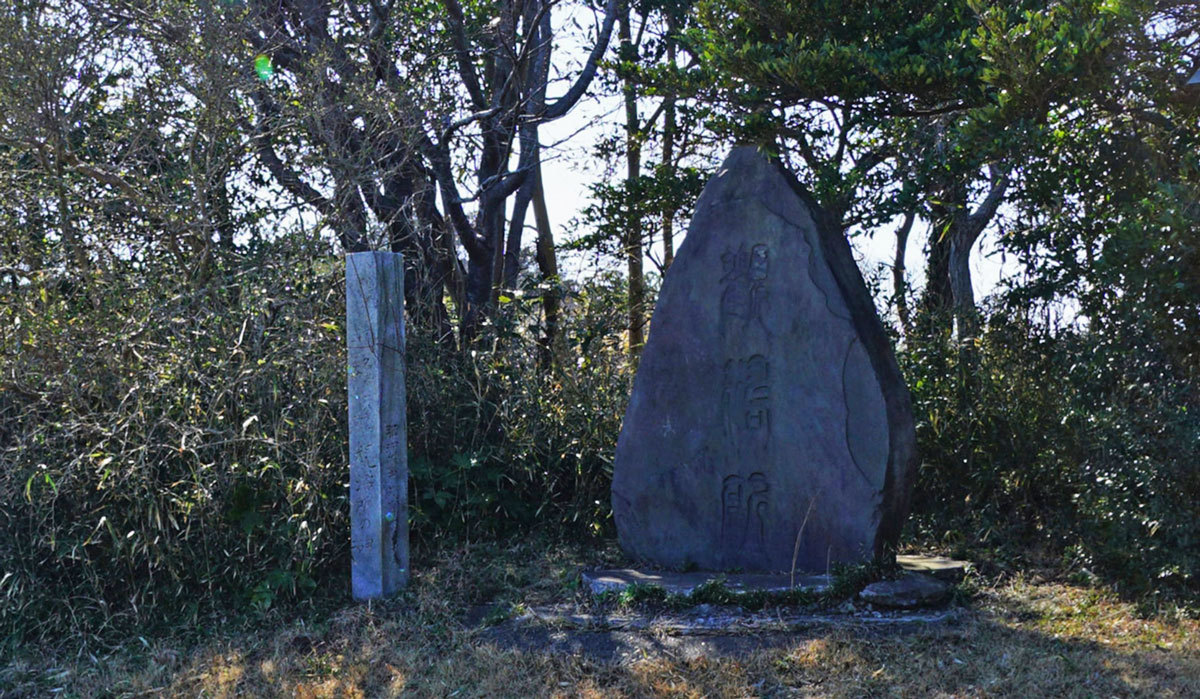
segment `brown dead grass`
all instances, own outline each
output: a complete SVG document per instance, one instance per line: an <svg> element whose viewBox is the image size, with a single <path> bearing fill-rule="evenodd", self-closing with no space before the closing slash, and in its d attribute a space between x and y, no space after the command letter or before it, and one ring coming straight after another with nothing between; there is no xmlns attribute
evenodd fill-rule
<svg viewBox="0 0 1200 699"><path fill-rule="evenodd" d="M1019 578L981 588L963 621L906 632L848 628L805 630L781 647L732 658L646 656L619 663L497 647L464 620L467 608L482 601L542 601L572 597L572 573L581 562L597 562L597 556L562 547L540 550L529 544L486 554L448 554L430 565L403 597L382 604L348 605L317 623L280 623L254 632L225 634L186 650L169 637L139 641L126 649L92 659L87 653L51 659L24 656L0 668L0 695L119 696L285 696L308 697L446 696L464 697L763 696L833 697L1116 696L1200 697L1200 625L1196 620L1164 614L1142 619L1131 604L1103 590Z"/></svg>

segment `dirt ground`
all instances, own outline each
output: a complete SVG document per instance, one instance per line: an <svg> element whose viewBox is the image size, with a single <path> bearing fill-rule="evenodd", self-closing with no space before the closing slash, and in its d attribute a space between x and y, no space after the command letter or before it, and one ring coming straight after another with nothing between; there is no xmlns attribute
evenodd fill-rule
<svg viewBox="0 0 1200 699"><path fill-rule="evenodd" d="M783 697L1200 696L1200 623L1181 612L1165 608L1149 615L1111 591L1020 575L998 580L969 578L952 601L937 609L893 616L849 599L839 604L793 608L766 606L752 611L711 605L674 609L610 597L598 602L578 586L581 558L570 550L509 550L444 556L427 567L403 596L382 603L345 605L319 618L264 619L252 630L210 633L204 641L186 643L176 634L135 638L104 651L85 647L53 654L28 654L0 663L0 696L412 696L483 697L578 696Z"/></svg>

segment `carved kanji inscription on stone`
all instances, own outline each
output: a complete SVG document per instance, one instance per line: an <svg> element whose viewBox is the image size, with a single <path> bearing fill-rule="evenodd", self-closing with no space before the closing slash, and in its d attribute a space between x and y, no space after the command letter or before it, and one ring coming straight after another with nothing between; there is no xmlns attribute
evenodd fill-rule
<svg viewBox="0 0 1200 699"><path fill-rule="evenodd" d="M722 410L725 424L726 435L733 440L742 432L770 432L770 389L769 362L763 354L756 354L744 359L730 359L726 361L723 374Z"/></svg>
<svg viewBox="0 0 1200 699"><path fill-rule="evenodd" d="M721 256L722 274L720 282L722 288L720 309L723 330L739 329L744 331L753 323L763 327L763 316L768 304L767 282L770 269L770 248L764 244L747 245L743 244L735 248L727 247Z"/></svg>
<svg viewBox="0 0 1200 699"><path fill-rule="evenodd" d="M763 552L767 535L770 487L766 475L760 472L755 472L746 477L734 474L725 476L722 481L721 502L721 545L727 549L727 555L753 555Z"/></svg>

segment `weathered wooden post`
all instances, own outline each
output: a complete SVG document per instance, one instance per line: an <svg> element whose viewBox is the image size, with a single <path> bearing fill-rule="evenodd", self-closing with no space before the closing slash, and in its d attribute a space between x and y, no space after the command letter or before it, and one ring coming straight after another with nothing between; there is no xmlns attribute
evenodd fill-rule
<svg viewBox="0 0 1200 699"><path fill-rule="evenodd" d="M408 580L407 457L404 362L403 271L401 254L386 252L361 252L346 255L346 274L350 469L351 563L352 592L354 599L371 599L389 595L404 587Z"/></svg>

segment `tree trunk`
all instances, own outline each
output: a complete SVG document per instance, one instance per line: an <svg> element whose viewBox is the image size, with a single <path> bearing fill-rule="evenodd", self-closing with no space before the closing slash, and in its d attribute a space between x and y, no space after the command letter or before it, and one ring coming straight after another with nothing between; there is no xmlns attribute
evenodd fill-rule
<svg viewBox="0 0 1200 699"><path fill-rule="evenodd" d="M906 265L905 261L908 239L915 220L915 212L908 212L896 234L896 248L893 269L893 291L897 314L903 332L906 336L911 332L910 321L910 315L907 296L908 288L906 277Z"/></svg>
<svg viewBox="0 0 1200 699"><path fill-rule="evenodd" d="M923 332L931 334L944 328L949 319L952 306L952 291L949 277L950 255L950 221L940 217L934 221L930 228L927 256L926 277L926 285L921 298L921 323Z"/></svg>
<svg viewBox="0 0 1200 699"><path fill-rule="evenodd" d="M512 290L517 289L519 285L520 261L520 251L527 214L533 195L534 186L533 178L529 177L518 191L514 201L509 227L508 239L505 245L503 260L502 288Z"/></svg>
<svg viewBox="0 0 1200 699"><path fill-rule="evenodd" d="M676 130L676 95L672 92L665 97L664 114L662 163L663 171L669 182L674 182L675 166L674 162ZM668 270L674 259L673 227L676 210L673 205L669 205L663 213L661 225L663 245L663 274ZM672 15L668 12L667 64L673 71L675 67L676 50ZM668 200L674 201L673 197Z"/></svg>
<svg viewBox="0 0 1200 699"><path fill-rule="evenodd" d="M951 236L947 270L953 303L958 336L962 341L969 341L978 333L978 314L974 303L973 288L969 263L971 248L980 235L959 225Z"/></svg>
<svg viewBox="0 0 1200 699"><path fill-rule="evenodd" d="M560 313L560 283L554 242L548 216L539 161L531 178L535 181L533 196L533 202L537 232L536 260L541 274L544 288L542 301L545 324L545 333L539 342L542 366L548 367L552 365L554 354L553 349L558 336Z"/></svg>
<svg viewBox="0 0 1200 699"><path fill-rule="evenodd" d="M641 215L634 194L640 177L641 163L641 146L636 88L629 76L622 79L626 121L627 172L626 177L626 196L627 208L625 246L628 274L628 351L631 358L637 358L644 343L644 309L645 295L643 265ZM621 61L631 61L635 48L631 42L631 34L629 1L622 2L618 28Z"/></svg>
<svg viewBox="0 0 1200 699"><path fill-rule="evenodd" d="M480 194L479 208L474 228L481 244L468 251L468 264L466 286L466 311L463 317L462 335L468 340L476 336L483 321L497 304L502 277L505 236L505 200L507 196L498 183L507 175L510 140L505 135L511 133L499 119L490 119L484 122L483 145L477 177Z"/></svg>
<svg viewBox="0 0 1200 699"><path fill-rule="evenodd" d="M66 178L63 163L63 148L59 144L55 159L56 172L55 183L60 232L64 251L64 265L68 273L68 277L75 281L81 282L83 273L88 268L88 256L76 234L76 230L72 220L70 203L66 189Z"/></svg>
<svg viewBox="0 0 1200 699"><path fill-rule="evenodd" d="M429 218L433 185L414 170L391 174L385 184L383 208L388 212L389 250L404 254L404 295L410 326L413 332L431 332L440 344L453 345L453 337L448 314L443 298L443 292L448 284L448 272L435 238L438 234L436 220Z"/></svg>
<svg viewBox="0 0 1200 699"><path fill-rule="evenodd" d="M520 125L519 141L522 165L534 171L526 179L518 191L514 203L509 235L505 251L503 283L506 288L516 288L519 278L521 245L524 232L524 223L529 204L540 187L540 182L535 181L540 173L540 144L537 122L527 121ZM532 53L524 68L523 81L534 86L527 101L527 111L537 114L544 113L553 32L548 9L543 4L545 0L526 2L522 9L522 18L525 30L528 35L527 45L533 46ZM538 223L539 236L543 233L540 219Z"/></svg>

